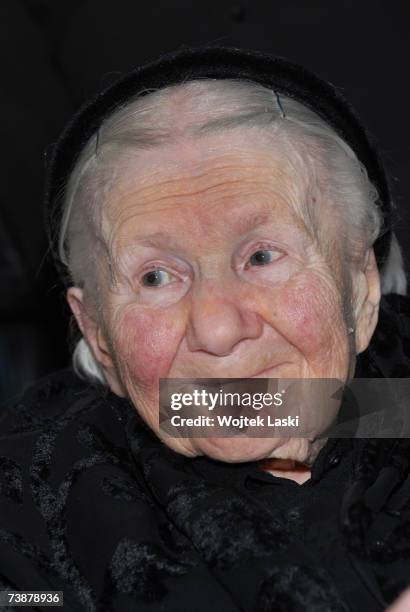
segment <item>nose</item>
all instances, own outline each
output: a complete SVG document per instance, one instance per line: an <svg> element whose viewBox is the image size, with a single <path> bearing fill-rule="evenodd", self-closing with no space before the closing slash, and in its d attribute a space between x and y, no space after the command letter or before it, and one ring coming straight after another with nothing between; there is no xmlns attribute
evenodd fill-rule
<svg viewBox="0 0 410 612"><path fill-rule="evenodd" d="M225 288L219 287L213 283L204 283L193 295L186 336L188 348L192 351L197 351L201 350L219 356L225 356L231 354L238 343L246 339L254 339L259 337L263 330L263 321L256 311L235 293Z"/></svg>

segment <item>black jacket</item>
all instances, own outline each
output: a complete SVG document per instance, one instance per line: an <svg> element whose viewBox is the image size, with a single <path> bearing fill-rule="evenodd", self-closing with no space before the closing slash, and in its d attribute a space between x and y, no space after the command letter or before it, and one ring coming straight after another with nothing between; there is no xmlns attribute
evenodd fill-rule
<svg viewBox="0 0 410 612"><path fill-rule="evenodd" d="M329 439L314 462L311 479L302 485L261 471L256 463L226 464L202 457L189 460L162 444L141 420L132 404L101 387L84 383L70 370L61 371L38 383L0 414L0 589L64 591L64 610L199 612L294 612L360 612L384 610L410 582L410 439ZM369 348L358 358L356 376L410 377L410 299L395 295L383 298L379 322Z"/></svg>

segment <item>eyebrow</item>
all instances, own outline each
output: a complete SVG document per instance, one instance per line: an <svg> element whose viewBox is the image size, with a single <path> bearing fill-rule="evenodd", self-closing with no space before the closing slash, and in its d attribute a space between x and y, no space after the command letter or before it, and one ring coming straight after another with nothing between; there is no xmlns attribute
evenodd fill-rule
<svg viewBox="0 0 410 612"><path fill-rule="evenodd" d="M236 234L241 235L255 228L265 224L273 218L273 210L263 209L259 211L252 211L245 216L244 218L240 217L231 225ZM177 247L178 245L174 237L167 233L163 232L154 232L154 233L142 236L135 236L132 241L133 246L136 244L144 246L157 247L160 245L167 244L167 246L173 246Z"/></svg>
<svg viewBox="0 0 410 612"><path fill-rule="evenodd" d="M259 226L264 224L272 219L274 211L271 209L265 209L267 208L257 211L252 211L243 218L240 217L235 225L237 232L241 234L246 232Z"/></svg>

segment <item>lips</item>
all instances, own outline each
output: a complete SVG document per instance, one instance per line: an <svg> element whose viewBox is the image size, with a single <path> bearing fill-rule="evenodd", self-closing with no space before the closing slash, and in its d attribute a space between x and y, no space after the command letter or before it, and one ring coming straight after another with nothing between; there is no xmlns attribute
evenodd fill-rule
<svg viewBox="0 0 410 612"><path fill-rule="evenodd" d="M272 365L265 369L258 372L250 377L251 378L269 378L269 375L271 372L273 370L287 362L282 362L275 365Z"/></svg>
<svg viewBox="0 0 410 612"><path fill-rule="evenodd" d="M214 373L210 374L204 374L188 377L190 376L185 376L185 378L218 378L222 379L235 378L269 378L272 371L281 366L289 362L285 361L273 365L269 365L267 368L258 371L254 374L250 376L246 374L241 375L235 374L224 374L218 373L218 376Z"/></svg>

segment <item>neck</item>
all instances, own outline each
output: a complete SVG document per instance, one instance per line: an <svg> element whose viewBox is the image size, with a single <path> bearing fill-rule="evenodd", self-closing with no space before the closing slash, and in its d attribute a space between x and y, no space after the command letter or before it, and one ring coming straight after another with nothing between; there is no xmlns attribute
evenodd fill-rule
<svg viewBox="0 0 410 612"><path fill-rule="evenodd" d="M272 474L272 475L293 480L299 484L302 484L311 478L311 468L306 464L290 459L284 459L275 458L271 459L267 459L260 461L259 468Z"/></svg>

